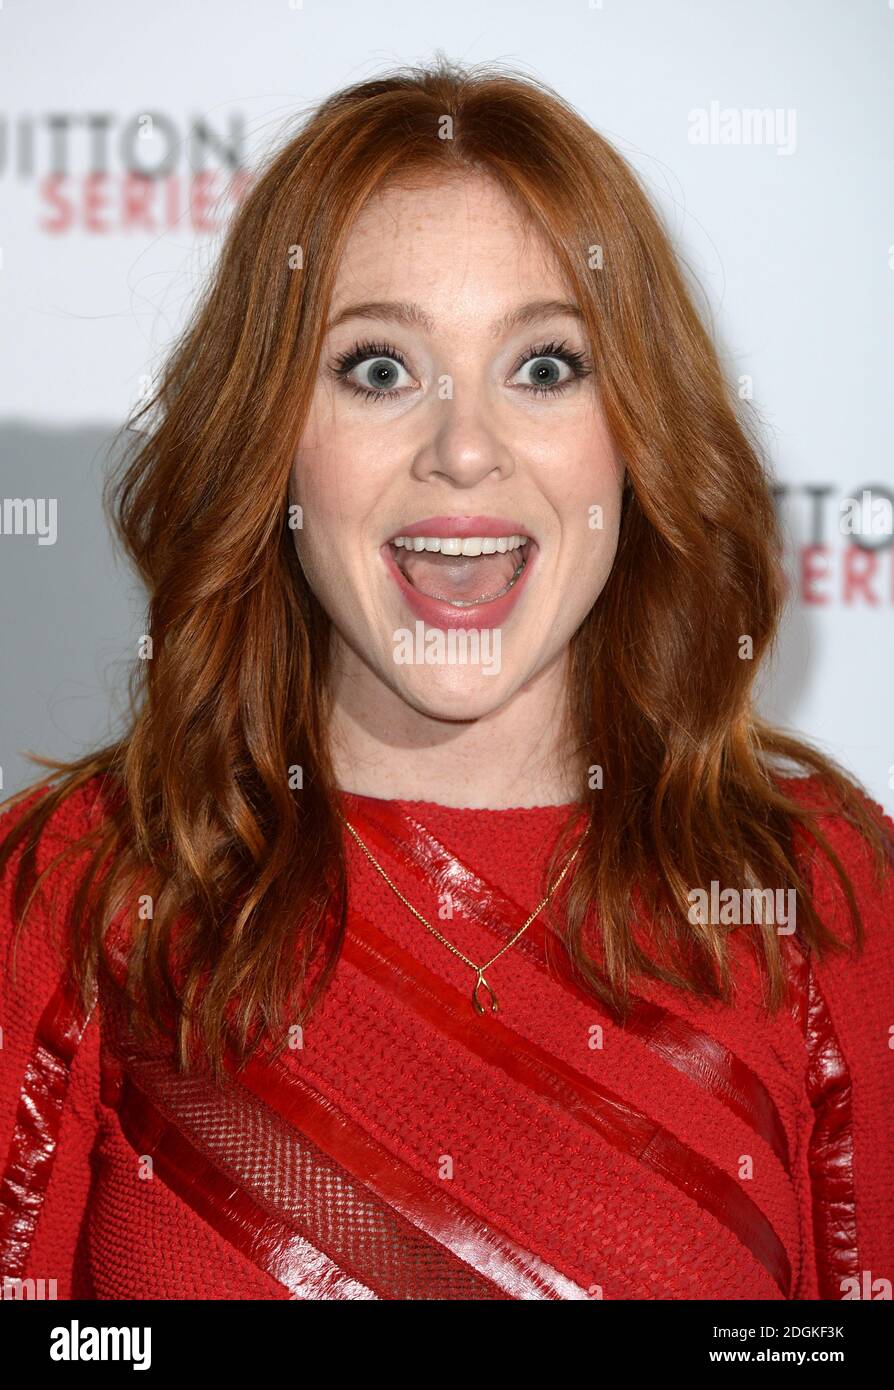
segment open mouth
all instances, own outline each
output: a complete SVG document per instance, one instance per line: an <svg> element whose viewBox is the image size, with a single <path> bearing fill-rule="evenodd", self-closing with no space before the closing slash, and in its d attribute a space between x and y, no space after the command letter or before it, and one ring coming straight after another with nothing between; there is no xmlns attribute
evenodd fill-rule
<svg viewBox="0 0 894 1390"><path fill-rule="evenodd" d="M515 586L525 569L529 537L518 533L502 536L397 536L389 543L394 561L407 583L424 595L458 608L471 607L492 602L504 596Z"/></svg>

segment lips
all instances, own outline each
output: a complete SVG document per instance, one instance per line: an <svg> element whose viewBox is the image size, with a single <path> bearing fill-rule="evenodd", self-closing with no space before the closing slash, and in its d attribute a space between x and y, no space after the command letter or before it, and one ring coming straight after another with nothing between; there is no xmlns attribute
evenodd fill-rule
<svg viewBox="0 0 894 1390"><path fill-rule="evenodd" d="M384 562L411 610L431 626L476 628L497 626L506 620L520 597L538 547L523 523L496 517L470 516L466 517L433 517L401 527L382 548Z"/></svg>

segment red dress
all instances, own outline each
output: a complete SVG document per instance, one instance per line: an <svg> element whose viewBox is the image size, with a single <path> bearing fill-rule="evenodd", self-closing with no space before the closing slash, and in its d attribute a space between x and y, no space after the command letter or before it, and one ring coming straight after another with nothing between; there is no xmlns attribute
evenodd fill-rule
<svg viewBox="0 0 894 1390"><path fill-rule="evenodd" d="M663 987L637 983L637 1007L623 1029L546 960L540 919L488 972L501 1010L479 1018L470 1003L474 973L422 928L348 839L351 913L338 968L318 1012L278 1061L258 1060L220 1089L204 1078L179 1078L165 1059L132 1050L125 1022L100 1000L85 1023L71 1004L49 915L30 917L18 946L13 980L8 893L15 857L0 886L0 1025L0 1277L56 1281L57 1296L108 1299L808 1299L876 1296L894 1276L894 1137L891 1114L894 1005L894 872L881 893L873 886L868 850L842 819L821 823L855 882L868 938L863 956L808 965L793 948L791 1006L767 1018L749 952L739 953L735 1003L707 1006ZM539 901L542 868L569 808L468 810L344 795L344 812L408 899L473 960L489 960ZM79 793L57 814L38 857L39 868L99 810L98 786ZM846 903L825 860L815 867L816 904L837 933L847 935ZM63 907L74 868L54 882L53 905ZM453 920L438 919L440 892L455 904ZM14 806L0 822L3 835L21 809Z"/></svg>

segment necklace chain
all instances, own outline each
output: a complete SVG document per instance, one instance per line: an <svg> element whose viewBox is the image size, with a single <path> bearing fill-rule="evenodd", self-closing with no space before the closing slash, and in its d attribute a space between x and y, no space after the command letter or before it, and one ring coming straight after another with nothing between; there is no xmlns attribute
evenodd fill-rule
<svg viewBox="0 0 894 1390"><path fill-rule="evenodd" d="M590 828L589 820L577 845L567 860L563 868L543 899L529 915L525 922L491 959L479 966L462 952L425 918L403 894L363 841L355 829L339 810L339 817L363 853L398 898L419 922L454 955L476 973L476 980L472 992L472 1003L477 1013L483 1014L485 1009L479 997L479 990L483 987L489 995L491 1013L499 1012L497 998L484 973L507 951L517 942L539 914L548 904L566 876L577 857Z"/></svg>

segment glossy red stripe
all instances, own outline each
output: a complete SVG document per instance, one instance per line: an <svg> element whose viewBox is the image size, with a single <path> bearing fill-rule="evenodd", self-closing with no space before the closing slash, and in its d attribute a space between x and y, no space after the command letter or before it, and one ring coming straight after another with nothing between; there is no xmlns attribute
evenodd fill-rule
<svg viewBox="0 0 894 1390"><path fill-rule="evenodd" d="M589 1296L582 1288L491 1225L486 1225L441 1189L406 1166L304 1081L288 1072L279 1061L266 1059L263 1052L243 1066L236 1066L231 1056L226 1057L228 1069L246 1095L257 1097L273 1114L315 1145L395 1216L411 1225L419 1241L427 1238L431 1244L430 1262L439 1260L444 1267L440 1287L448 1283L461 1290L463 1298L583 1300ZM107 1032L122 1065L143 1067L143 1060L131 1054L126 1021L107 1007L105 1018ZM202 1185L210 1177L206 1166L199 1166L192 1181L187 1165L172 1174L184 1196L199 1210L202 1199ZM173 1113L169 1085L160 1102L169 1114ZM233 1170L229 1171L227 1191L234 1201ZM109 1081L109 1104L115 1104L115 1084ZM209 1122L219 1131L220 1119L212 1114ZM226 1226L238 1238L238 1227ZM418 1297L438 1296L423 1292Z"/></svg>
<svg viewBox="0 0 894 1390"><path fill-rule="evenodd" d="M624 1026L667 1063L738 1116L772 1148L788 1174L791 1170L787 1135L774 1100L760 1078L721 1042L659 1005L634 997L632 1011ZM433 895L448 893L461 912L506 940L528 916L519 905L464 864L423 825L394 804L384 802L372 812L351 806L355 828L377 850L388 854L414 876L415 882ZM526 934L513 949L522 951L541 969L546 968L543 952L533 935ZM599 1002L568 974L562 984L578 998L597 1008Z"/></svg>
<svg viewBox="0 0 894 1390"><path fill-rule="evenodd" d="M57 1147L62 1111L70 1082L72 1061L92 1011L83 1009L76 990L64 979L46 1006L37 1027L33 1050L25 1071L12 1138L0 1188L0 1276L22 1278L51 1175Z"/></svg>
<svg viewBox="0 0 894 1390"><path fill-rule="evenodd" d="M523 1249L491 1223L485 1224L472 1212L403 1163L328 1101L301 1077L286 1069L281 1062L253 1059L239 1071L239 1080L375 1193L383 1201L429 1237L498 1287L506 1298L524 1300L586 1300L585 1290L528 1250Z"/></svg>
<svg viewBox="0 0 894 1390"><path fill-rule="evenodd" d="M795 939L785 959L791 987L790 1012L804 1034L807 1063L805 1085L814 1116L808 1147L808 1169L810 1177L816 1273L819 1298L842 1299L841 1280L862 1274L858 1243L851 1080L828 1009L822 995L809 959Z"/></svg>
<svg viewBox="0 0 894 1390"><path fill-rule="evenodd" d="M428 1235L375 1193L365 1168L358 1177L313 1140L307 1124L299 1128L242 1082L242 1070L228 1057L229 1077L219 1086L207 1076L179 1072L166 1055L137 1045L121 1009L107 1009L105 1018L107 1043L102 1092L107 1103L118 1108L125 1082L141 1096L122 1113L133 1143L143 1142L160 1160L162 1172L172 1189L256 1263L305 1298L342 1298L491 1300L509 1297L497 1283ZM338 1116L331 1104L306 1087L309 1107L326 1111L330 1125ZM375 1171L389 1161L371 1141L365 1149L366 1167ZM141 1097L158 1112L154 1127L144 1132Z"/></svg>
<svg viewBox="0 0 894 1390"><path fill-rule="evenodd" d="M786 1251L766 1216L728 1173L723 1171L643 1113L506 1026L493 1014L481 1019L468 1008L468 998L418 962L359 913L352 910L343 947L344 957L391 993L399 994L401 1007L411 1007L436 1028L494 1067L583 1123L589 1124L607 1143L660 1175L709 1213L740 1241L769 1273L786 1298L790 1294L791 1272Z"/></svg>
<svg viewBox="0 0 894 1390"><path fill-rule="evenodd" d="M815 1118L808 1153L813 1196L813 1220L819 1297L840 1300L843 1294L842 1279L861 1275L861 1265L858 1249L857 1214L854 1174L854 1150L851 1078L825 1001L811 969L808 982L806 1032L808 1055L807 1087Z"/></svg>
<svg viewBox="0 0 894 1390"><path fill-rule="evenodd" d="M160 1111L129 1074L124 1074L116 1107L123 1134L137 1153L151 1156L155 1171L164 1183L234 1247L300 1299L366 1300L379 1298L374 1291L339 1268L326 1255L276 1215L263 1209L242 1186L234 1186L234 1177L214 1164Z"/></svg>

